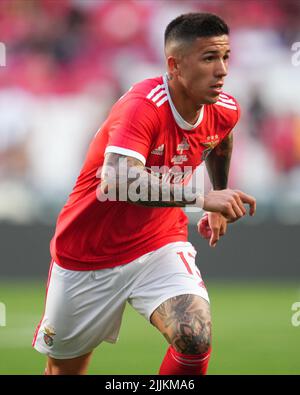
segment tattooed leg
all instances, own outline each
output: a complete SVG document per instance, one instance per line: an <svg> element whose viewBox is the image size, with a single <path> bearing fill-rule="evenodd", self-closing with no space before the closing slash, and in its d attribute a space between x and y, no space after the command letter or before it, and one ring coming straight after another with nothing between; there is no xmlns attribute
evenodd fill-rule
<svg viewBox="0 0 300 395"><path fill-rule="evenodd" d="M171 298L160 305L153 313L151 317L151 322L164 336L167 340L178 352L186 354L195 354L204 353L209 350L211 342L211 322L209 304L202 297L195 295L187 294Z"/></svg>

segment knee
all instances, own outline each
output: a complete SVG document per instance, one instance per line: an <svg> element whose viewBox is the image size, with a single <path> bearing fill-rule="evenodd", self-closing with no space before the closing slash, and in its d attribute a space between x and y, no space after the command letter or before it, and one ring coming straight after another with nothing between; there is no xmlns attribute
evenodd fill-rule
<svg viewBox="0 0 300 395"><path fill-rule="evenodd" d="M201 354L209 351L211 344L211 316L208 302L196 295L187 294L171 298L158 307L151 317L151 321L160 331L177 352L184 354Z"/></svg>
<svg viewBox="0 0 300 395"><path fill-rule="evenodd" d="M193 326L186 323L178 323L177 330L174 334L171 339L171 343L174 348L178 352L185 354L199 354L206 353L210 350L211 344L211 324L210 320L205 322L201 322L201 325Z"/></svg>

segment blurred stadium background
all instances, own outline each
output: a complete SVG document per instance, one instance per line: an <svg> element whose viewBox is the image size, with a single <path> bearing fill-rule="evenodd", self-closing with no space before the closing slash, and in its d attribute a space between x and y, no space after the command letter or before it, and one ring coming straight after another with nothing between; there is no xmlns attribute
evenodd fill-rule
<svg viewBox="0 0 300 395"><path fill-rule="evenodd" d="M53 232L56 217L75 181L90 140L105 117L112 103L136 81L164 73L163 32L167 23L179 14L194 11L214 12L225 18L231 28L232 55L225 90L239 100L242 110L242 118L235 131L235 144L229 186L241 189L258 197L257 216L234 225L215 250L210 250L195 232L196 214L191 215L190 237L198 251L197 262L211 295L214 333L213 353L209 374L300 374L300 326L292 326L292 304L300 300L300 261L299 257L300 207L300 66L292 62L292 44L300 41L300 2L296 0L263 0L259 1L219 0L0 0L0 40L6 47L6 66L0 67L0 302L6 309L6 327L4 317L0 317L0 374L41 374L44 366L44 357L31 349L32 334L43 310L44 289L49 261L49 242ZM166 346L162 337L129 307L121 330L120 341L116 346L104 344L97 351L89 372L96 374L156 374Z"/></svg>

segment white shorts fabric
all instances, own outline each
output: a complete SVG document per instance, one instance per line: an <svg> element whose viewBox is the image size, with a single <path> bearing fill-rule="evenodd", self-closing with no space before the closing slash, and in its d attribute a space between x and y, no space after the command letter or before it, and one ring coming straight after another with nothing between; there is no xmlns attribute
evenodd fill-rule
<svg viewBox="0 0 300 395"><path fill-rule="evenodd" d="M175 242L166 245L127 264L112 268L93 271L75 271L63 269L54 262L50 269L44 315L35 333L33 345L36 350L57 359L65 359L78 357L91 351L103 341L113 343L117 341L122 319L123 312L127 301L141 314L148 320L156 308L167 299L184 294L193 294L198 295L209 302L207 291L201 277L200 272L195 263L196 250L189 242Z"/></svg>

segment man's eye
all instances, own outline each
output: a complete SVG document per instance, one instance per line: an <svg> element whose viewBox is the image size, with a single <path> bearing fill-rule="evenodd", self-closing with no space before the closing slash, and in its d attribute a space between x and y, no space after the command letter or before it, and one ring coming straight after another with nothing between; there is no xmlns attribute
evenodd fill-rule
<svg viewBox="0 0 300 395"><path fill-rule="evenodd" d="M209 56L211 57L204 58L204 61L209 62L213 61L214 57L213 56Z"/></svg>

